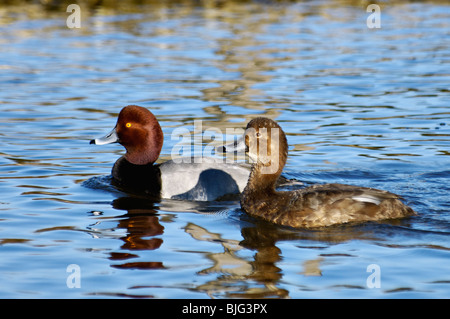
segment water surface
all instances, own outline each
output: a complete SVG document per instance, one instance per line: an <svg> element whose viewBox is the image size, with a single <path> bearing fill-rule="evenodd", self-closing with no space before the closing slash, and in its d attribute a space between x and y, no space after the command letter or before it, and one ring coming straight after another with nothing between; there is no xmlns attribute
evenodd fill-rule
<svg viewBox="0 0 450 319"><path fill-rule="evenodd" d="M366 7L338 1L320 1L309 3L287 3L227 2L219 6L192 6L182 1L178 4L82 8L82 28L67 29L65 7L48 10L40 6L1 6L0 31L0 190L0 298L136 298L450 298L449 248L450 220L449 188L450 176L450 46L450 6L443 2L383 4L381 29L368 29ZM110 169L123 150L120 145L94 146L88 142L113 128L119 110L128 103L148 107L157 117L166 135L160 161L168 159L179 140L170 138L175 128L186 127L203 147L212 139L194 131L194 120L202 120L202 129L243 128L252 117L265 116L276 119L287 133L290 155L284 174L307 184L335 182L380 188L400 194L420 215L400 221L339 226L320 230L287 229L250 218L241 211L238 201L202 203L167 200L157 202L120 191L110 185ZM79 265L81 288L70 288L68 265ZM381 272L380 287L371 288L369 265L376 265Z"/></svg>

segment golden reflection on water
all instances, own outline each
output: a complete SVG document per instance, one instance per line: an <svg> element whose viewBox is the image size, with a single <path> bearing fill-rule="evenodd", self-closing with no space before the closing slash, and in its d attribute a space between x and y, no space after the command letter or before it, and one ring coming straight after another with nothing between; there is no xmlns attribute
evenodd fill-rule
<svg viewBox="0 0 450 319"><path fill-rule="evenodd" d="M0 5L0 25L6 25L23 18L30 19L54 19L55 23L49 24L45 32L41 29L31 27L16 29L19 33L10 35L4 40L5 44L11 39L36 37L53 30L64 32L69 36L125 32L144 38L154 38L182 33L183 24L192 27L190 20L175 26L163 24L169 20L180 21L193 17L200 17L203 32L198 36L208 40L208 31L224 30L223 35L217 33L212 36L211 47L214 52L214 60L208 61L210 65L222 70L225 79L199 80L212 86L198 89L201 95L194 98L216 104L202 108L208 116L204 116L204 127L212 126L219 129L244 127L248 121L257 116L264 116L275 119L293 102L282 98L270 96L255 85L270 83L273 78L270 72L276 70L276 65L293 59L299 48L287 39L273 47L268 36L283 37L268 28L273 25L288 24L294 33L309 34L310 26L301 24L306 16L319 15L329 21L350 20L356 17L343 14L343 8L350 7L365 9L366 2L347 0L336 0L307 3L292 1L273 1L268 4L259 4L252 1L157 1L153 0L139 1L103 1L99 6L98 1L88 0L77 2L81 5L83 25L79 30L68 30L64 22L68 14L64 10L72 1L62 1L44 0L39 5L23 1L9 1L10 5ZM347 68L336 65L326 74L343 76L367 73L366 69ZM163 51L177 48L181 44L153 41L151 45L160 46ZM103 77L91 81L102 83L118 82L118 78ZM130 14L126 19L98 19L101 17L114 16L121 14ZM241 115L231 114L223 107L233 105ZM98 43L99 49L107 49L106 42L102 40ZM407 16L408 12L395 9L394 14ZM334 32L355 32L354 29L343 28ZM184 82L195 84L199 79L185 79ZM187 115L182 121L186 124L192 121ZM180 55L176 58L181 61L189 57ZM145 27L147 22L152 22L151 27ZM87 45L82 40L77 45ZM122 77L130 70L123 70ZM361 15L365 16L365 10L361 10ZM344 52L353 48L342 48ZM437 3L446 3L443 1L431 1ZM0 65L3 69L11 66ZM162 79L163 82L174 80ZM298 87L299 93L303 89Z"/></svg>

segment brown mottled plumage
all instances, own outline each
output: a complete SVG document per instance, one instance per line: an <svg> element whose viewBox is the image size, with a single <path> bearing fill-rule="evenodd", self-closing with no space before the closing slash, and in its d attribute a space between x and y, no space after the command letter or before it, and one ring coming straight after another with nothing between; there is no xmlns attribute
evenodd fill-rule
<svg viewBox="0 0 450 319"><path fill-rule="evenodd" d="M279 125L275 121L265 118L256 118L248 123L245 135L245 140L249 156L254 162L247 185L241 195L241 208L248 214L277 224L299 228L321 227L351 222L362 222L398 218L415 215L412 209L401 202L399 196L384 190L339 184L316 185L295 191L280 192L275 190L275 182L281 173L287 158L288 144L284 133Z"/></svg>

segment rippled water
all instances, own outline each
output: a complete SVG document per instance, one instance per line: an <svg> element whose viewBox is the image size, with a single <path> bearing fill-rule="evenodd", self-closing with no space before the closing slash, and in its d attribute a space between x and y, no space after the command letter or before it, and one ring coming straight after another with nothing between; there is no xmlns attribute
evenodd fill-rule
<svg viewBox="0 0 450 319"><path fill-rule="evenodd" d="M0 298L81 298L104 297L198 298L450 298L449 250L450 218L449 190L450 174L450 6L442 2L384 4L381 8L381 29L368 29L366 8L339 0L307 3L244 3L226 2L219 6L194 6L184 4L83 8L81 29L67 29L65 7L47 11L41 6L1 6L0 23L0 190ZM402 195L407 203L420 213L417 217L393 222L334 227L324 230L293 230L254 220L241 212L238 201L201 203L166 200L157 203L115 190L108 181L113 162L124 152L120 145L90 146L88 140L110 131L122 106L136 104L149 108L158 117L166 137L160 160L168 159L177 140L170 137L176 127L186 127L194 133L194 120L202 120L202 128L243 128L249 119L261 115L276 119L287 133L291 152L284 175L310 183L339 182L385 189ZM378 273L380 287L374 287L374 277ZM204 135L203 146L211 141Z"/></svg>

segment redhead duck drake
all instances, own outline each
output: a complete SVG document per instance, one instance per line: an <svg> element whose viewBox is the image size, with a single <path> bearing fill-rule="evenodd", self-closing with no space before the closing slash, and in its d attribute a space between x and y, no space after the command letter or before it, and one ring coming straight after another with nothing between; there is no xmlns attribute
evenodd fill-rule
<svg viewBox="0 0 450 319"><path fill-rule="evenodd" d="M247 185L241 195L241 207L247 214L278 224L298 228L307 228L320 227L351 222L360 222L399 218L417 214L412 209L401 202L399 196L386 191L370 188L338 184L316 185L293 191L275 191L275 182L280 175L286 162L288 153L288 146L285 134L279 125L273 120L260 117L252 120L248 123L245 133L245 144L249 157L253 162Z"/></svg>
<svg viewBox="0 0 450 319"><path fill-rule="evenodd" d="M146 108L134 105L130 105L125 107L120 111L116 125L112 131L104 137L91 140L90 144L100 145L118 142L126 148L126 154L117 160L112 169L113 182L121 187L135 191L142 191L152 196L160 198L166 198L205 201L217 200L231 194L239 194L245 186L249 176L250 167L234 164L220 162L212 158L202 158L202 163L176 163L170 160L160 164L154 164L160 154L163 143L163 132L155 116Z"/></svg>

